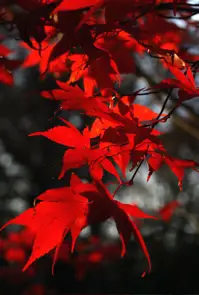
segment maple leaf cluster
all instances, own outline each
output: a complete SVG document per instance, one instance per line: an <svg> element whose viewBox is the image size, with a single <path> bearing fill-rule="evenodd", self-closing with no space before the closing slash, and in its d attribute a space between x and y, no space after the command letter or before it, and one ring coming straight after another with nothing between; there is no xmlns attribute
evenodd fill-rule
<svg viewBox="0 0 199 295"><path fill-rule="evenodd" d="M28 136L42 136L65 147L59 179L63 178L67 171L71 171L70 186L46 190L36 198L34 206L5 224L1 229L11 224L19 224L30 228L35 234L32 252L23 269L24 271L37 259L55 248L53 267L59 253L60 247L67 235L71 235L69 248L73 251L78 237L83 228L95 223L105 221L110 218L114 219L122 244L121 256L125 254L128 243L133 234L148 260L148 271L151 270L150 256L139 229L139 219L145 218L158 219L145 213L134 204L124 204L114 198L117 191L124 185L133 185L136 174L143 162L147 163L149 170L147 181L165 163L176 176L181 190L185 168L195 169L199 165L196 161L174 158L168 153L161 140L157 125L168 120L172 112L164 114L165 108L174 88L179 89L177 102L175 109L185 101L198 96L199 90L195 83L196 63L197 57L182 50L180 45L185 40L189 40L188 29L180 29L176 24L168 21L166 17L169 13L183 17L187 7L187 1L121 0L81 0L71 1L65 0L39 1L11 0L1 2L0 7L2 22L14 24L18 31L21 46L29 50L29 54L23 62L6 59L10 52L4 45L0 45L1 57L0 80L9 85L13 84L12 70L19 67L24 68L38 65L42 80L51 73L56 79L56 88L49 90L42 89L41 96L58 102L60 110L75 110L93 118L93 123L81 132L72 124L60 117L60 125L44 131L36 131ZM173 77L165 79L153 87L169 91L159 115L143 105L134 102L139 95L153 89L141 89L123 97L117 88L121 85L123 75L136 73L136 64L133 53L142 57L146 54L156 56ZM112 195L104 183L103 177L105 171L113 175L118 183L116 190ZM84 183L73 171L88 164L91 183ZM161 212L159 217L166 221L172 212L179 204L174 202ZM127 169L133 172L130 180L125 179ZM62 80L62 74L67 74L67 81ZM195 23L187 20L187 24L194 27ZM20 12L16 9L16 5L20 8Z"/></svg>

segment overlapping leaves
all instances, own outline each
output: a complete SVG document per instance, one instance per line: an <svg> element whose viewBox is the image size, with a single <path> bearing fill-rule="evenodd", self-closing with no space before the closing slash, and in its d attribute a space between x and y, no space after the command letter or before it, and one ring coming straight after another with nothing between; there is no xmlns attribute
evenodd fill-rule
<svg viewBox="0 0 199 295"><path fill-rule="evenodd" d="M119 203L114 198L103 183L104 170L116 177L120 187L124 184L132 185L138 169L145 160L149 168L148 178L165 163L176 176L181 190L185 167L196 169L196 161L177 159L168 154L159 137L161 133L155 128L158 123L164 123L171 114L163 114L164 108L157 114L145 106L133 102L143 89L124 97L117 90L121 83L123 74L136 73L136 62L132 55L138 54L140 58L146 54L158 57L163 65L174 77L162 80L155 88L166 89L179 89L177 107L184 101L199 95L191 67L182 57L187 55L182 53L180 46L183 40L188 40L189 36L186 29L181 29L158 14L162 4L171 4L169 9L180 14L186 1L121 0L83 0L71 1L61 0L43 1L33 0L29 1L17 0L8 4L3 1L0 8L5 12L1 17L3 22L14 23L22 40L21 45L29 50L29 54L22 64L22 68L39 65L41 78L50 73L56 78L67 75L66 82L57 81L57 89L43 90L40 94L45 98L58 101L60 109L80 111L94 119L92 126L86 128L81 132L70 123L62 119L64 126L56 126L48 130L34 132L29 136L43 136L56 143L66 147L63 159L63 164L59 179L67 172L88 164L92 183L84 184L74 173L71 177L71 186L48 190L37 197L37 204L6 224L3 228L10 224L20 224L31 228L36 233L31 256L25 266L24 270L38 258L55 248L55 261L64 238L70 233L71 237L70 245L73 252L76 240L83 228L91 224L114 218L122 244L122 256L133 233L148 260L149 271L151 267L150 259L146 246L138 228L136 220L140 218L153 218L140 210L136 205ZM0 49L1 60L0 69L0 80L9 85L13 84L12 70L19 66L21 62L8 60L7 55L11 52L1 44ZM164 221L169 220L173 211L179 204L175 201L158 213ZM26 11L22 15L11 9L14 3ZM126 169L135 170L130 180L126 180ZM189 53L190 60L195 58ZM83 86L83 91L79 86L81 82Z"/></svg>

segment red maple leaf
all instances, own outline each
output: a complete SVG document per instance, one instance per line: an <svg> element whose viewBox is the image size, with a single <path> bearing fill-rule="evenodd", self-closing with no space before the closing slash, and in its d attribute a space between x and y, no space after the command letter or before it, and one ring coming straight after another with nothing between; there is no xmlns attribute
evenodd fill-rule
<svg viewBox="0 0 199 295"><path fill-rule="evenodd" d="M111 217L115 220L122 244L122 249L121 256L125 254L127 245L133 232L136 239L140 245L149 263L149 272L151 268L150 258L144 241L135 223L131 218L156 218L143 212L135 205L123 204L118 201L113 200L111 195L101 181L96 181L92 184L81 183L76 176L72 175L71 185L79 183L77 186L66 187L48 190L43 193L36 198L40 202L33 208L27 210L15 218L4 225L1 230L7 226L13 224L19 224L28 227L35 232L35 237L31 255L23 269L24 271L38 258L48 253L52 249L56 248L54 259L54 263L60 247L69 230L72 238L71 250L73 252L76 240L83 228L91 224L104 221Z"/></svg>
<svg viewBox="0 0 199 295"><path fill-rule="evenodd" d="M88 97L77 85L75 86L68 85L67 83L62 83L64 82L57 81L58 86L62 88L49 91L45 91L41 92L41 95L46 98L53 100L57 100L61 102L59 107L63 110L77 110L84 111L84 113L90 116L96 116L96 111L108 112L108 106L104 103L108 100L106 98L98 97Z"/></svg>
<svg viewBox="0 0 199 295"><path fill-rule="evenodd" d="M148 179L149 179L153 172L158 170L162 165L164 163L168 165L172 172L176 175L178 179L178 184L181 191L182 189L182 180L183 182L185 168L191 168L195 170L197 169L195 167L199 166L199 163L189 160L183 160L171 157L166 154L161 154L154 151L148 161L149 168L149 172Z"/></svg>
<svg viewBox="0 0 199 295"><path fill-rule="evenodd" d="M106 158L106 151L97 148L93 149L91 148L90 141L89 132L88 128L85 128L82 134L71 124L65 120L62 121L68 126L58 126L43 132L36 132L29 135L30 136L43 136L57 143L71 148L64 153L62 170L59 176L59 179L63 177L66 172L67 171L74 168L78 168L84 165L88 164L90 173L92 177L96 178L101 179L103 175L103 169L107 170L108 172L112 174L120 181L120 178L114 166L109 159Z"/></svg>

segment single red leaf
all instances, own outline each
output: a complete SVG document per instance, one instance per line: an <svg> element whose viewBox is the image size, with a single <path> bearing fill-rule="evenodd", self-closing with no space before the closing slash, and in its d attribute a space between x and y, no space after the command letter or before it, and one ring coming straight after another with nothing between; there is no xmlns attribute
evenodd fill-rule
<svg viewBox="0 0 199 295"><path fill-rule="evenodd" d="M64 126L59 126L52 128L47 131L41 132L35 132L28 135L31 136L43 136L59 144L70 147L81 146L82 146L83 142L82 141L82 136L80 132L76 129L72 128L74 129Z"/></svg>
<svg viewBox="0 0 199 295"><path fill-rule="evenodd" d="M185 168L190 168L194 169L197 166L199 166L199 163L198 163L194 161L188 160L184 160L166 157L165 156L164 162L169 166L172 171L177 177L178 179L178 184L181 191L182 189L182 181L184 177L184 174Z"/></svg>
<svg viewBox="0 0 199 295"><path fill-rule="evenodd" d="M52 51L56 43L50 44L48 42L44 41L40 44L41 49L39 52L39 45L33 38L32 41L33 45L36 49L31 48L28 44L24 42L20 42L20 45L25 48L28 49L29 53L25 59L22 65L23 69L24 68L35 66L38 64L39 65L40 73L43 74L45 73L48 68L49 59Z"/></svg>
<svg viewBox="0 0 199 295"><path fill-rule="evenodd" d="M150 109L146 106L138 104L133 104L133 108L132 106L134 116L138 118L140 122L143 121L147 121L152 120L157 118L158 114L159 113L156 113ZM161 116L166 116L166 114L162 114Z"/></svg>
<svg viewBox="0 0 199 295"><path fill-rule="evenodd" d="M64 154L63 159L62 169L59 176L59 179L63 178L63 177L67 171L71 169L75 169L79 168L87 163L87 153L85 149L81 148L77 149L71 149L67 150Z"/></svg>
<svg viewBox="0 0 199 295"><path fill-rule="evenodd" d="M148 263L148 272L151 272L151 262L149 254L147 248L139 230L134 222L129 218L128 214L126 214L125 210L116 210L114 213L113 217L116 223L117 228L120 235L120 237L122 244L122 252L121 254L123 257L126 252L126 248L129 241L130 241L131 235L133 233L136 240L140 246L144 254L147 259ZM143 276L147 273L145 272L141 275Z"/></svg>
<svg viewBox="0 0 199 295"><path fill-rule="evenodd" d="M165 222L169 222L174 213L175 210L181 205L179 201L175 200L172 201L163 206L159 211L159 215L160 215L162 220Z"/></svg>
<svg viewBox="0 0 199 295"><path fill-rule="evenodd" d="M159 219L156 217L145 213L136 205L132 204L128 204L118 203L118 206L124 210L129 216L131 216L136 219L138 218L139 219L147 218L152 219Z"/></svg>
<svg viewBox="0 0 199 295"><path fill-rule="evenodd" d="M106 159L102 159L104 160L101 162L102 167L111 174L115 176L118 181L121 182L120 176L119 175L115 167L110 160Z"/></svg>
<svg viewBox="0 0 199 295"><path fill-rule="evenodd" d="M97 0L81 0L71 1L73 2L66 0L62 0L62 2L57 6L53 12L54 13L56 13L60 11L72 10L76 10L85 8L96 5L99 1Z"/></svg>
<svg viewBox="0 0 199 295"><path fill-rule="evenodd" d="M55 202L59 202L66 201L68 199L72 201L73 201L75 197L74 192L73 192L71 187L62 187L64 188L50 189L46 190L45 192L40 194L39 196L34 199L37 200L44 201Z"/></svg>
<svg viewBox="0 0 199 295"><path fill-rule="evenodd" d="M128 151L122 151L121 149L121 153L119 153L115 155L112 156L115 162L119 167L121 170L123 177L126 178L126 172L130 159L130 151L126 150Z"/></svg>
<svg viewBox="0 0 199 295"><path fill-rule="evenodd" d="M153 152L147 162L148 162L149 168L149 173L147 179L148 182L150 178L154 171L157 171L162 165L164 161L164 160L163 156L159 153Z"/></svg>
<svg viewBox="0 0 199 295"><path fill-rule="evenodd" d="M70 182L70 186L73 188L71 189L76 188L80 185L83 183L82 182L80 178L74 173L72 173L71 176Z"/></svg>
<svg viewBox="0 0 199 295"><path fill-rule="evenodd" d="M90 174L93 179L99 179L101 180L103 176L103 168L101 164L102 163L95 163L90 165L89 170Z"/></svg>
<svg viewBox="0 0 199 295"><path fill-rule="evenodd" d="M51 189L49 197L51 201L43 201L37 205L36 205L34 209L29 209L3 226L1 230L8 225L13 224L19 224L24 225L30 227L34 231L36 235L31 255L28 261L23 269L25 271L35 260L44 255L54 248L58 246L63 239L63 235L66 235L74 223L77 218L82 218L87 210L87 202L85 198L81 196L77 197L75 201L67 200L67 194L66 196L66 200L61 202L52 202L52 192ZM49 191L46 191L45 199L47 199L48 193Z"/></svg>

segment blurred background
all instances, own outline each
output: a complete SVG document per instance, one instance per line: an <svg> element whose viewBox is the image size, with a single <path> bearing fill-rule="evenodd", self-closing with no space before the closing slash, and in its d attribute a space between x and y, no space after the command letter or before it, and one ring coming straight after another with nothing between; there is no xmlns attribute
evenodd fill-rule
<svg viewBox="0 0 199 295"><path fill-rule="evenodd" d="M68 252L67 248L63 246L60 252L58 261L55 266L55 275L51 274L52 255L45 256L35 263L24 273L20 271L30 253L32 242L32 234L27 230L12 226L3 231L0 238L0 295L61 295L73 293L148 294L199 294L199 288L199 175L194 170L187 170L183 183L183 192L179 191L177 179L167 167L163 167L159 172L153 174L149 182L146 182L148 172L147 166L143 165L137 175L133 187L122 188L116 197L126 203L135 203L144 210L153 213L170 201L179 200L183 205L176 210L170 222L165 224L158 221L143 221L141 231L147 244L152 261L152 272L144 278L140 277L146 266L146 262L139 248L132 238L128 251L124 259L120 258L120 244L114 223L110 220L104 223L86 228L82 233L78 241L75 254L71 256ZM58 117L54 114L58 107L56 103L41 98L39 94L40 90L51 88L55 81L53 77L49 76L42 82L39 77L39 71L37 67L14 71L15 87L10 87L0 84L0 225L32 206L34 198L46 189L68 184L69 174L62 180L58 182L57 178L61 168L61 161L64 150L61 146L40 137L28 137L29 133L48 129L60 123ZM164 132L162 139L167 149L173 156L185 159L193 159L199 162L199 98L194 98L179 108L167 123L159 124L158 128ZM136 66L135 74L124 76L120 91L124 95L144 87L150 87L165 76L165 70L159 60L154 58L147 54L140 56L134 54ZM162 92L156 94L137 96L136 102L148 106L156 112L160 111L166 93ZM199 33L196 27L189 31L189 39L181 44L182 49L186 47L195 52L195 60L199 60ZM81 130L90 122L89 118L74 112L64 112L60 114ZM8 38L2 43L16 51L10 58L23 60L27 54L25 50L19 47L17 41L12 38ZM78 169L77 173L83 180L88 181L88 168ZM182 29L186 29L186 22L182 20L170 20ZM168 112L172 107L177 95L174 90L173 99L168 107ZM106 182L112 182L110 175L106 175ZM2 27L0 33L9 34ZM191 17L194 22L198 21L197 17ZM132 177L129 171L128 178ZM110 190L115 189L110 186Z"/></svg>

